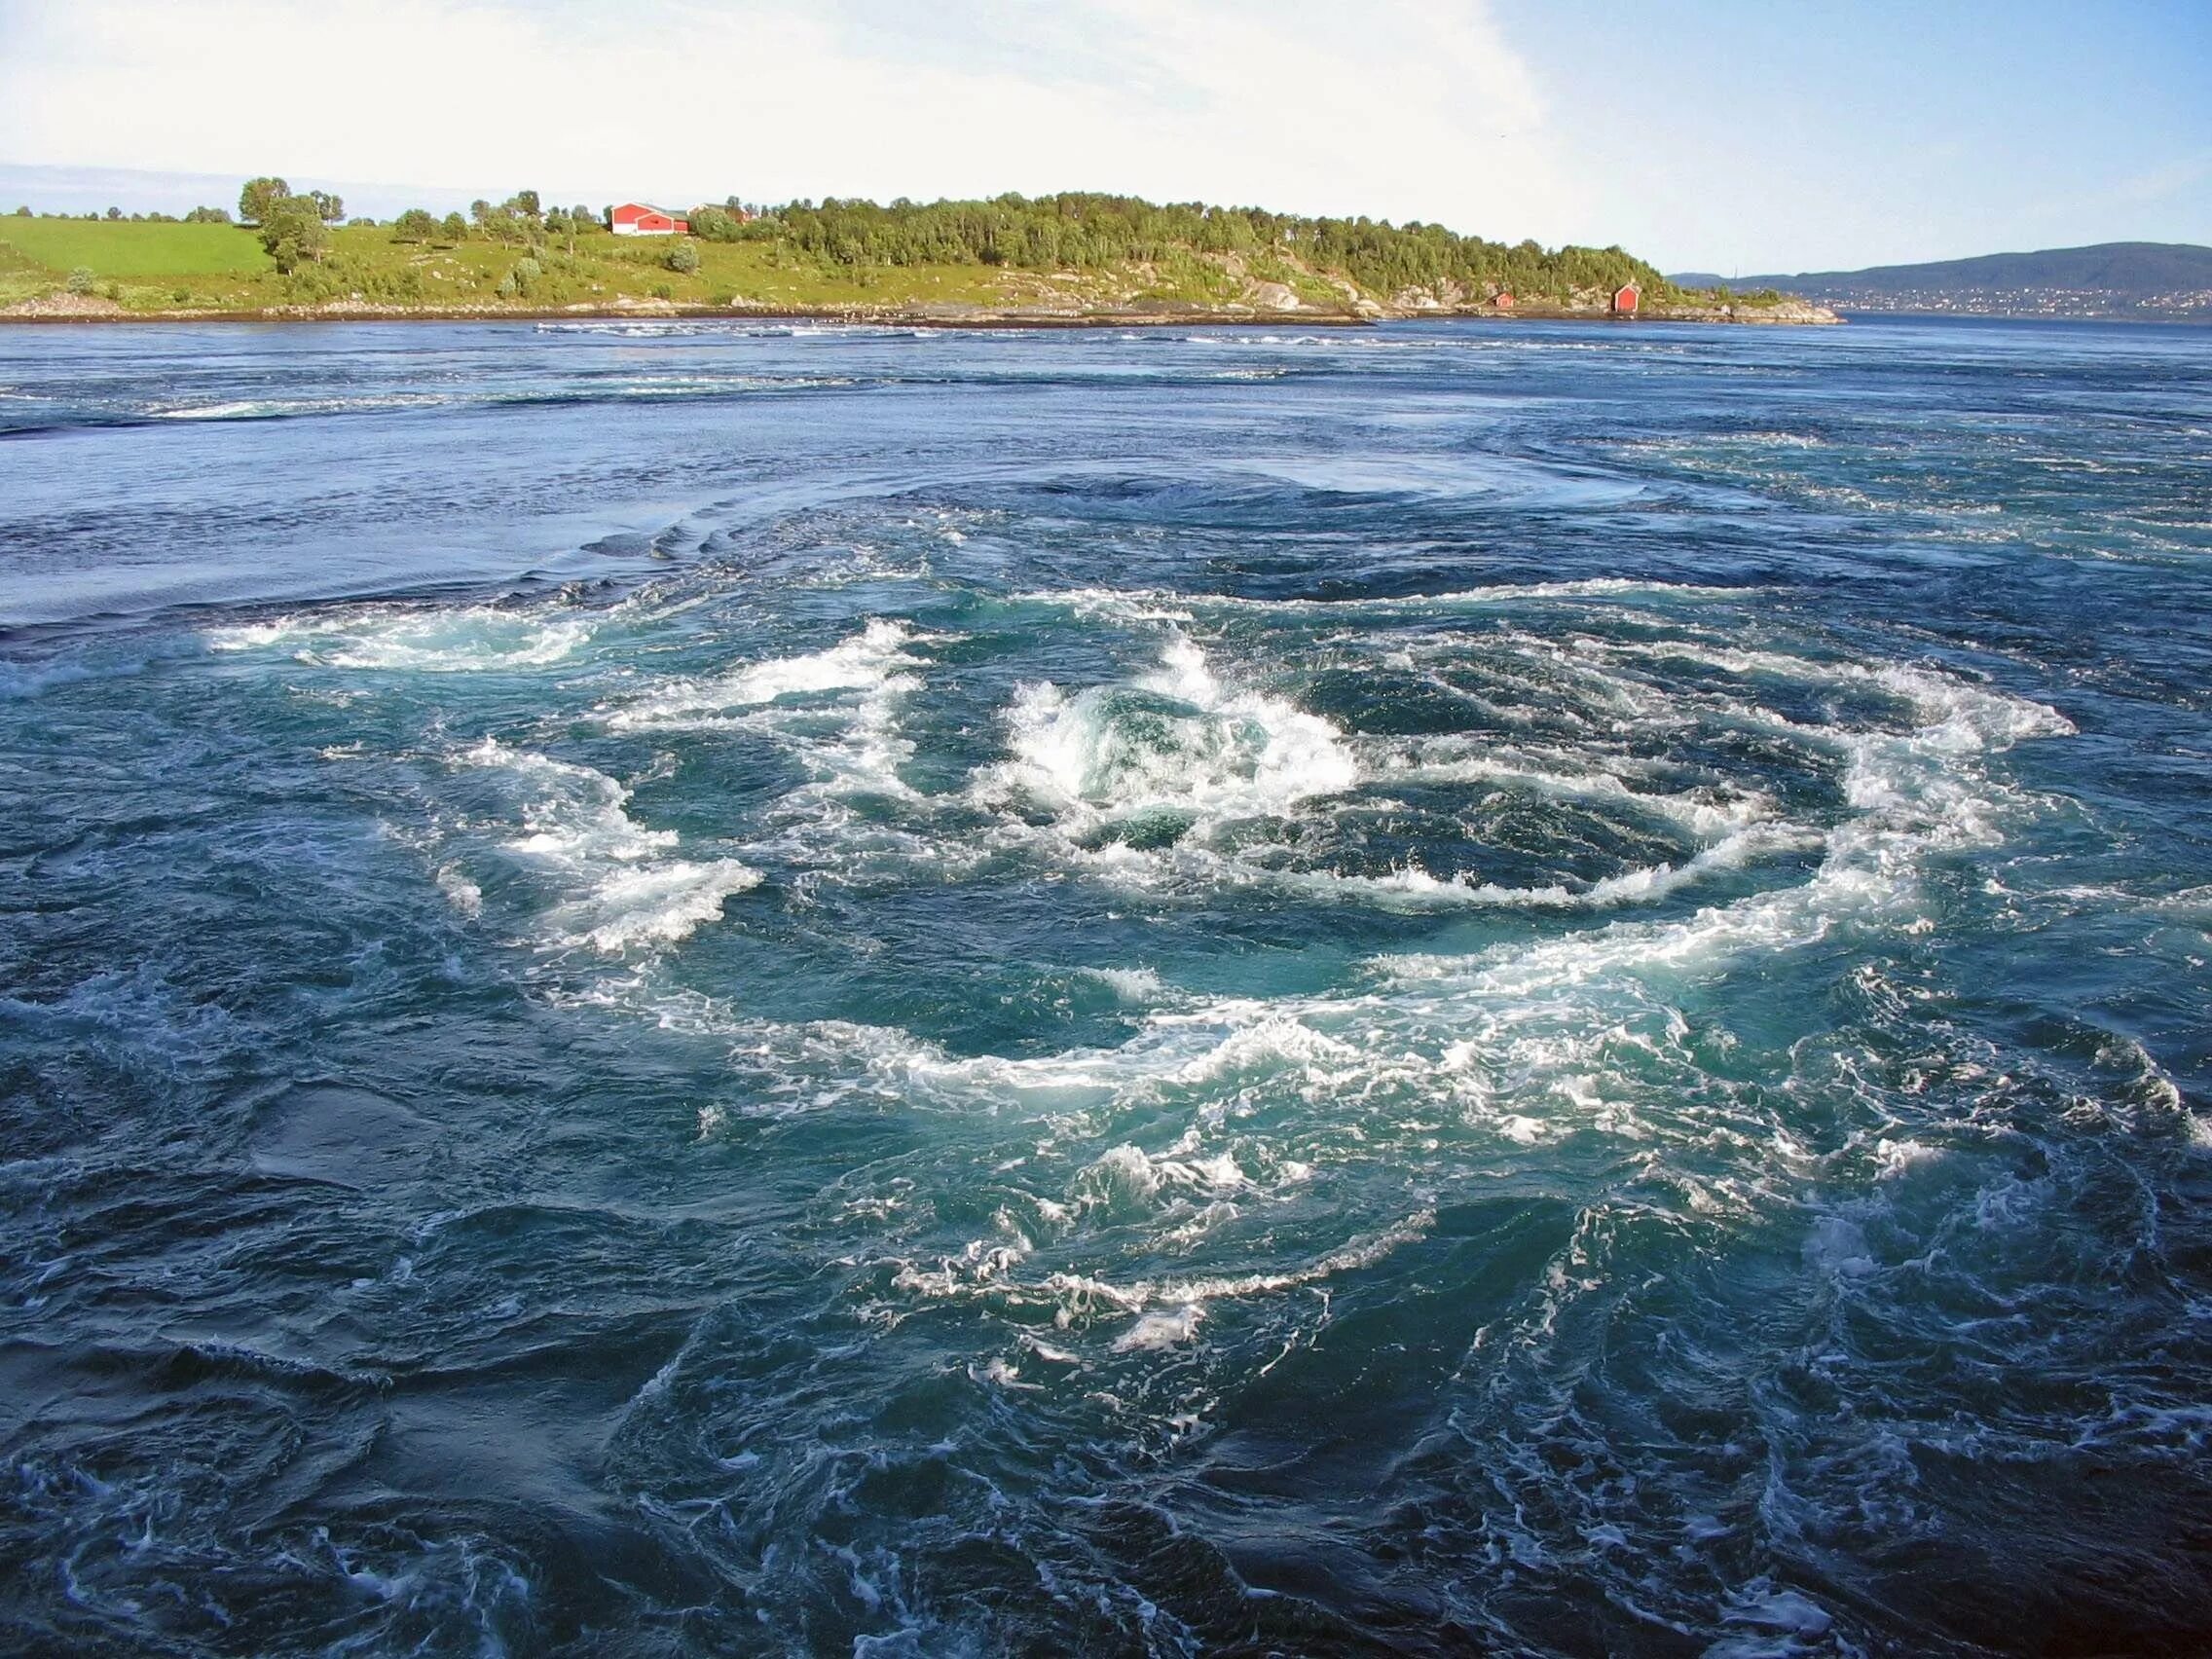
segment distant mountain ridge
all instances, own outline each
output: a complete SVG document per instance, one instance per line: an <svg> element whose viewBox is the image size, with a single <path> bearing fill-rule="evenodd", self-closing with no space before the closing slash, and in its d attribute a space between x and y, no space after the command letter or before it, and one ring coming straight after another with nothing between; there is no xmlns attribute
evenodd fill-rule
<svg viewBox="0 0 2212 1659"><path fill-rule="evenodd" d="M1687 288L1725 285L1740 291L1775 288L1831 306L1864 310L2064 315L2212 318L2212 246L2150 242L2110 243L1859 270L1726 277L1711 273L1673 274L1670 279Z"/></svg>

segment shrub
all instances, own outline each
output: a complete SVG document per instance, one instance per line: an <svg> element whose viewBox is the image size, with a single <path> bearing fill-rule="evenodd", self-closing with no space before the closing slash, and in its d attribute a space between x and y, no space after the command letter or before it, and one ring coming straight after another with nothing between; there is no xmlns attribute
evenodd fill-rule
<svg viewBox="0 0 2212 1659"><path fill-rule="evenodd" d="M393 225L393 240L399 242L425 242L438 233L438 223L426 209L411 208L399 214Z"/></svg>
<svg viewBox="0 0 2212 1659"><path fill-rule="evenodd" d="M467 223L458 211L448 212L440 224L440 232L447 240L458 242L467 236Z"/></svg>
<svg viewBox="0 0 2212 1659"><path fill-rule="evenodd" d="M183 222L192 223L227 224L231 222L231 213L227 208L211 205L196 206L186 214Z"/></svg>
<svg viewBox="0 0 2212 1659"><path fill-rule="evenodd" d="M89 268L80 266L70 272L66 280L67 291L74 295L90 295L94 291L96 284L96 275Z"/></svg>
<svg viewBox="0 0 2212 1659"><path fill-rule="evenodd" d="M525 257L517 261L500 282L497 291L504 298L528 297L534 285L541 281L544 274L541 265L534 258Z"/></svg>
<svg viewBox="0 0 2212 1659"><path fill-rule="evenodd" d="M739 239L740 221L724 208L704 205L689 216L689 222L694 235L703 239L719 241L733 241Z"/></svg>
<svg viewBox="0 0 2212 1659"><path fill-rule="evenodd" d="M678 238L670 246L664 258L665 267L672 272L686 275L696 273L700 266L700 255L697 247L688 238Z"/></svg>
<svg viewBox="0 0 2212 1659"><path fill-rule="evenodd" d="M15 211L15 216L23 217L32 217L32 209L27 205L19 205Z"/></svg>

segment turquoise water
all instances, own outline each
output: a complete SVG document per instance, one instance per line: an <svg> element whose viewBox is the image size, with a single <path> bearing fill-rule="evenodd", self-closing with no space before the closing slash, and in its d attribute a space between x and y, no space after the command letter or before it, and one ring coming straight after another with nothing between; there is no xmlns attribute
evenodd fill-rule
<svg viewBox="0 0 2212 1659"><path fill-rule="evenodd" d="M2212 333L2124 326L1862 323L1833 331L1452 325L1003 335L687 324L26 330L0 336L0 1624L12 1648L170 1653L2185 1653L2212 1643Z"/></svg>

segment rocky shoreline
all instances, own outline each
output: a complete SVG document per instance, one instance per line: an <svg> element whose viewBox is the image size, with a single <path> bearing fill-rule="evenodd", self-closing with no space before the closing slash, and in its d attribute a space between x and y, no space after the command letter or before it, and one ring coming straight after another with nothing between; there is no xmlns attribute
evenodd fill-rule
<svg viewBox="0 0 2212 1659"><path fill-rule="evenodd" d="M1771 305L1645 306L1635 319L1617 317L1604 308L1524 304L1507 313L1489 305L1440 303L1383 306L1366 300L1338 310L1311 305L1186 307L1158 303L1093 308L949 306L820 307L717 306L623 299L610 304L543 308L505 306L403 306L355 301L248 309L172 309L137 312L94 296L55 295L0 309L0 323L267 323L354 321L561 321L744 319L865 323L905 327L1058 329L1111 326L1198 326L1295 323L1306 326L1359 327L1386 320L1478 318L1507 325L1522 321L1693 322L1765 326L1828 326L1844 321L1833 311L1793 299Z"/></svg>

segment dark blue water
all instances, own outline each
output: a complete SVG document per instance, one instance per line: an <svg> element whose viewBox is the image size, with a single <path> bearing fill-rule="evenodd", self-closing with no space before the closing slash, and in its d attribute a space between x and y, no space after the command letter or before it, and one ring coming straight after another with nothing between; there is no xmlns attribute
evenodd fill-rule
<svg viewBox="0 0 2212 1659"><path fill-rule="evenodd" d="M971 334L677 325L13 330L0 345L0 1645L154 1653L1889 1654L2203 1652L2212 1620L2212 333L2141 327L1864 324L1828 332L1420 324L1349 331Z"/></svg>

